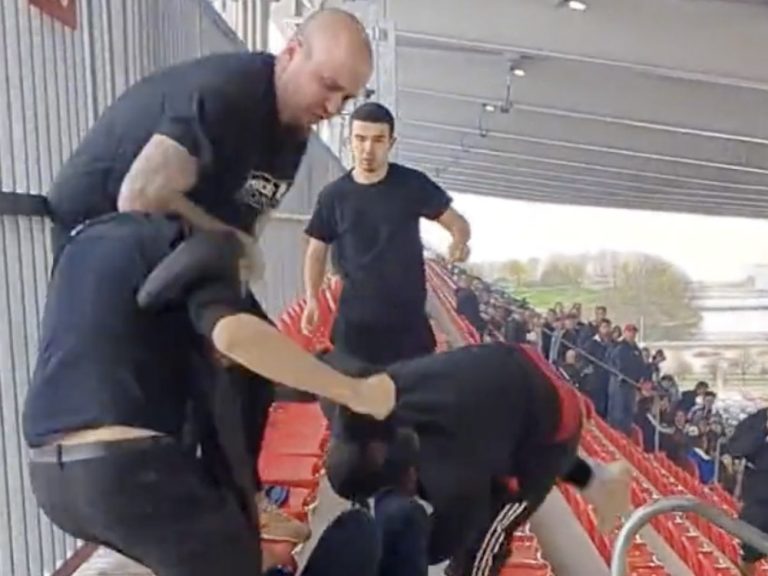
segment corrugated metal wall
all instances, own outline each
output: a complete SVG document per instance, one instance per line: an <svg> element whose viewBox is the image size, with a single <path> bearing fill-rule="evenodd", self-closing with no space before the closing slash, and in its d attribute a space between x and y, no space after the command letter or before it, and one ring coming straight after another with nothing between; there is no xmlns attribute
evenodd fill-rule
<svg viewBox="0 0 768 576"><path fill-rule="evenodd" d="M0 190L43 195L57 170L99 113L130 83L158 67L202 54L243 49L242 44L220 15L204 0L79 0L78 7L79 29L71 31L32 8L26 0L0 0ZM38 510L29 489L23 443L20 434L20 411L37 350L38 326L44 300L50 259L47 224L42 217L0 216L0 576L40 576L51 573L73 550L76 543L53 528ZM301 222L278 218L264 240L271 279L265 290L268 308L275 312L300 290ZM300 178L284 209L306 215L318 190L332 176L338 174L339 164L322 144L314 142Z"/></svg>
<svg viewBox="0 0 768 576"><path fill-rule="evenodd" d="M318 137L313 136L293 187L282 203L278 214L272 217L262 236L261 245L266 257L266 271L263 279L255 288L255 292L263 303L268 313L274 317L290 302L300 295L303 284L302 264L306 243L303 231L308 217L312 212L317 195L324 185L342 174L343 168L338 159L328 147Z"/></svg>

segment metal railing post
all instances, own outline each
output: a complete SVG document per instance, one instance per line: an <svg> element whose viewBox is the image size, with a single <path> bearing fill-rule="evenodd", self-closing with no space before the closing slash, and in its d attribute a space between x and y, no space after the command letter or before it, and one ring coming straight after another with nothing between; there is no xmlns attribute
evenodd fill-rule
<svg viewBox="0 0 768 576"><path fill-rule="evenodd" d="M667 513L682 512L688 512L695 513L763 553L768 554L768 535L754 527L740 520L731 517L715 507L708 505L693 497L669 497L642 506L633 513L622 528L617 537L611 560L611 576L627 576L628 572L626 559L630 547L634 539L643 527L656 517Z"/></svg>

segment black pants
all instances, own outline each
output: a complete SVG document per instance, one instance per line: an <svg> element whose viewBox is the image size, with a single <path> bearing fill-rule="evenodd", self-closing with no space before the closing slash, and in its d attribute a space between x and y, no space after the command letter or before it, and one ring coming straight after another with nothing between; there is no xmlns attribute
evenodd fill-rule
<svg viewBox="0 0 768 576"><path fill-rule="evenodd" d="M227 490L216 483L198 461L171 442L132 450L130 441L122 443L125 450L96 458L71 461L32 462L30 466L32 486L39 504L49 518L61 529L78 538L111 548L151 569L156 576L257 576L262 573L258 532L248 520ZM380 576L381 536L371 516L360 510L349 510L333 521L322 535L301 576Z"/></svg>
<svg viewBox="0 0 768 576"><path fill-rule="evenodd" d="M271 381L238 366L226 369L227 384L233 389L228 402L230 409L236 409L240 412L228 420L225 415L219 414L219 424L226 424L230 427L236 423L242 427L242 445L250 461L249 466L254 475L254 488L258 491L263 488L258 473L257 463L259 458L269 413L275 397L275 386ZM204 410L197 414L192 414L188 423L188 441L195 446L199 444L208 449L209 454L216 451L219 443L216 439L207 437L207 435L218 435L206 413L210 401L203 402ZM272 324L259 302L249 292L245 298L248 312ZM211 454L211 459L219 458L217 454ZM247 465L243 462L237 463L242 466Z"/></svg>
<svg viewBox="0 0 768 576"><path fill-rule="evenodd" d="M490 506L476 509L473 533L464 541L465 545L452 556L452 574L456 576L497 576L511 553L509 543L515 531L526 523L542 504L560 478L582 490L592 478L591 466L577 456L578 439L542 447L520 459L526 461L525 469L520 471L518 478L520 483L518 491L511 491L497 484L491 491Z"/></svg>
<svg viewBox="0 0 768 576"><path fill-rule="evenodd" d="M87 459L55 461L33 461L30 466L32 487L39 505L55 525L77 538L107 546L139 562L152 570L156 576L209 576L214 573L232 576L253 576L261 573L261 557L258 528L247 517L231 492L219 484L194 457L169 440L148 445L146 440L113 443L109 454Z"/></svg>
<svg viewBox="0 0 768 576"><path fill-rule="evenodd" d="M429 517L423 506L415 499L396 490L384 490L374 498L373 512L381 543L381 559L379 565L378 576L427 576L429 564L428 557Z"/></svg>
<svg viewBox="0 0 768 576"><path fill-rule="evenodd" d="M745 522L764 532L768 531L768 505L758 502L745 501L738 517ZM748 564L753 564L758 562L765 558L765 554L746 543L742 543L742 561Z"/></svg>
<svg viewBox="0 0 768 576"><path fill-rule="evenodd" d="M333 325L331 339L334 346L341 352L357 359L376 366L386 366L399 361L415 358L433 353L436 346L434 334L426 314L417 316L408 324L383 325L355 322L346 318L342 315L338 315Z"/></svg>

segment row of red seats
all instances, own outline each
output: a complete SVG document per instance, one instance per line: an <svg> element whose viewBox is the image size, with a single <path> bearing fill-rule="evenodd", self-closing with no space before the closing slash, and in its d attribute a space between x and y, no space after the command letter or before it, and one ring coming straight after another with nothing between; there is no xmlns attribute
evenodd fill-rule
<svg viewBox="0 0 768 576"><path fill-rule="evenodd" d="M724 561L723 557L683 514L657 517L650 522L655 531L663 537L681 560L698 576L737 576L738 572L733 565ZM604 425L600 422L597 429L588 431L583 437L582 446L589 455L599 460L614 460L622 455L613 440L604 436L599 428ZM666 495L657 490L644 474L649 471L641 464L637 467L638 461L627 458L637 471L632 486L632 504L637 508ZM624 449L628 446L635 447L626 438L622 437L626 444L621 444ZM614 432L610 428L609 433Z"/></svg>
<svg viewBox="0 0 768 576"><path fill-rule="evenodd" d="M509 545L511 553L499 576L553 576L551 565L543 558L541 548L536 537L530 530L530 526L527 524L515 532ZM449 317L452 323L468 344L479 343L480 339L474 328L455 312L455 286L451 278L434 261L427 261L426 271L428 284Z"/></svg>
<svg viewBox="0 0 768 576"><path fill-rule="evenodd" d="M320 479L323 471L323 458L329 439L328 424L317 402L308 403L276 402L271 409L265 432L261 453L257 466L264 485L288 487L288 497L281 507L285 512L304 522L308 522L310 513L316 504ZM323 289L319 305L319 316L318 328L313 335L305 335L301 329L301 318L306 302L301 300L288 307L277 321L278 328L301 346L310 351L315 351L327 346L330 325L335 306L329 289ZM286 548L280 556L289 557L294 545L289 543L268 543L269 546Z"/></svg>
<svg viewBox="0 0 768 576"><path fill-rule="evenodd" d="M735 515L739 509L736 501L719 486L705 487L692 475L678 468L663 455L648 456L642 450L642 444L634 445L622 435L616 432L600 419L596 419L596 425L616 450L609 459L614 459L621 454L659 490L650 492L645 484L634 485L633 503L644 502L651 498L656 499L661 495L690 494ZM738 563L739 545L733 537L696 515L688 515L683 523L675 521L666 522L659 518L655 524L660 533L668 540L675 540L678 544L675 550L689 565L693 564L695 574L730 574L735 573L707 543L704 537L734 564ZM447 271L435 262L431 262L432 273L430 278L443 286L443 301L451 307L455 306L452 296L455 285ZM569 502L589 534L593 536L589 527L589 518L580 518L579 505L572 499L579 495L575 493L568 496ZM762 562L758 573L768 576L768 562ZM704 543L694 551L689 543L693 539ZM605 548L595 537L597 549Z"/></svg>
<svg viewBox="0 0 768 576"><path fill-rule="evenodd" d="M616 535L609 537L601 533L598 528L596 518L592 509L578 492L571 486L562 483L559 488L566 501L580 522L606 564L609 564L612 552L612 541ZM660 563L648 546L641 538L635 538L630 547L627 558L629 573L634 576L667 576L668 572Z"/></svg>
<svg viewBox="0 0 768 576"><path fill-rule="evenodd" d="M598 422L602 434L617 447L637 470L651 483L662 496L683 495L693 495L703 501L735 516L738 511L734 499L723 497L724 491L709 490L686 473L678 468L663 455L650 456L644 453L622 435L603 422ZM688 514L688 521L722 553L734 564L738 564L740 557L739 542L731 535L694 514ZM764 562L761 568L768 570L768 565Z"/></svg>
<svg viewBox="0 0 768 576"><path fill-rule="evenodd" d="M596 519L592 510L578 492L565 485L560 488L564 497L600 554L608 564L610 560L611 548L610 540L597 530ZM660 576L668 574L662 565L655 559L645 543L638 539L630 546L629 565L631 574L654 576ZM440 286L433 286L433 290L439 295L443 295L443 304L455 311L455 301L452 296L455 285L450 275L435 262L430 262L431 272L427 277L435 284ZM467 341L474 341L470 336Z"/></svg>

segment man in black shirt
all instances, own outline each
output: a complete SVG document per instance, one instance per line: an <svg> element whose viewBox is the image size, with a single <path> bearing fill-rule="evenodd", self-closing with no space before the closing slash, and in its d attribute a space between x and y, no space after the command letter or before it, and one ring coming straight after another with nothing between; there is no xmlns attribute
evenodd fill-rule
<svg viewBox="0 0 768 576"><path fill-rule="evenodd" d="M353 410L384 418L394 403L394 386L386 375L361 381L339 374L311 357L269 324L244 310L239 273L242 246L232 233L196 232L188 235L183 223L160 216L113 213L80 226L65 246L54 269L43 319L41 342L33 380L25 402L23 421L26 443L32 448L30 474L37 501L54 523L73 536L111 547L149 567L158 576L252 576L261 572L258 515L253 505L251 480L252 456L241 444L240 429L227 411L218 356L286 385L333 399ZM179 441L188 403L212 413L218 441L227 462L214 468L185 451Z"/></svg>
<svg viewBox="0 0 768 576"><path fill-rule="evenodd" d="M69 232L87 220L118 210L177 214L199 229L236 231L251 253L251 281L258 280L263 268L254 236L259 234L269 212L276 209L292 183L304 153L311 125L337 114L345 101L363 89L371 74L371 49L364 28L350 13L331 9L317 12L307 19L279 55L248 53L215 54L163 69L135 83L106 109L59 172L48 196L54 227L55 252L66 242ZM257 458L273 393L271 385L248 386L235 370L231 380L241 391L246 441ZM265 531L277 538L303 540L307 533L302 526L264 506ZM246 296L251 311L266 319L260 304L250 294ZM262 494L259 502L268 504Z"/></svg>
<svg viewBox="0 0 768 576"><path fill-rule="evenodd" d="M451 207L451 198L422 172L389 162L389 153L394 143L394 118L382 104L369 102L358 107L352 115L351 133L354 167L350 172L328 185L320 194L313 214L305 232L309 238L304 270L307 305L303 319L303 329L309 333L317 322L317 300L325 270L329 245L334 247L336 264L342 277L343 287L332 335L333 344L361 360L381 365L430 353L435 347L434 336L425 312L426 290L423 251L419 227L420 218L434 219L451 233L453 240L448 254L453 261L464 261L468 255L469 226L464 218Z"/></svg>
<svg viewBox="0 0 768 576"><path fill-rule="evenodd" d="M402 473L417 477L414 490L432 506L431 522L419 522L418 509L399 507L410 521L393 522L390 514L382 521L384 533L388 526L425 525L421 547L412 541L410 557L402 554L397 568L380 576L424 576L427 566L451 558L452 576L487 576L498 573L506 552L509 536L539 507L559 477L579 487L596 507L601 529L607 530L628 507L631 476L623 462L605 466L585 462L576 456L582 425L583 400L577 390L561 379L539 353L528 346L493 343L466 347L397 363L387 368L397 390L397 402L390 418L378 423L342 408L331 414L335 424L326 464L329 482L340 496L356 501L377 495L377 506L388 500L378 491L403 482ZM376 371L334 350L322 359L349 375L361 376ZM410 444L402 440L407 431L416 437ZM388 556L386 532L383 553ZM410 461L410 469L403 468L403 461ZM411 530L411 540L419 540ZM381 516L377 507L374 518Z"/></svg>
<svg viewBox="0 0 768 576"><path fill-rule="evenodd" d="M345 102L363 89L371 74L371 50L364 28L351 14L330 8L316 13L306 20L279 55L242 52L210 55L161 70L132 85L103 113L58 174L49 195L53 221L64 234L86 220L117 210L176 213L200 229L233 228L244 235L250 235L258 218L278 205L290 186L304 152L311 125L337 114Z"/></svg>

